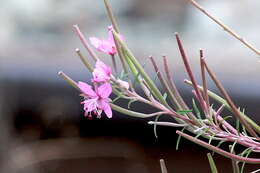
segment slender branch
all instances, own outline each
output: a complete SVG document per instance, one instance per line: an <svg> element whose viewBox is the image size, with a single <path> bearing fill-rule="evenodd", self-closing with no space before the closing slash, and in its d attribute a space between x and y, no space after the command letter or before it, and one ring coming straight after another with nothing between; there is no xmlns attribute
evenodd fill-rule
<svg viewBox="0 0 260 173"><path fill-rule="evenodd" d="M177 103L179 102L176 102L176 98L175 97L171 91L166 81L163 77L153 57L151 56L149 56L150 61L151 61L157 76L160 82L164 88L164 89L167 93L170 98L170 100L174 106L176 108L180 110L182 110L181 106Z"/></svg>
<svg viewBox="0 0 260 173"><path fill-rule="evenodd" d="M115 74L117 74L117 69L116 60L114 55L111 55L112 63Z"/></svg>
<svg viewBox="0 0 260 173"><path fill-rule="evenodd" d="M165 164L164 159L160 159L160 161L161 173L167 173L167 169Z"/></svg>
<svg viewBox="0 0 260 173"><path fill-rule="evenodd" d="M82 54L78 48L75 50L77 54L80 58L83 63L87 68L90 72L92 72L94 68L92 66L86 59Z"/></svg>
<svg viewBox="0 0 260 173"><path fill-rule="evenodd" d="M182 124L167 122L161 122L149 121L148 124L152 125L156 124L157 125L165 126L176 127L185 127L190 125L186 124Z"/></svg>
<svg viewBox="0 0 260 173"><path fill-rule="evenodd" d="M124 56L120 47L119 43L118 42L114 37L114 34L113 36L114 40L117 51L120 59L125 73L129 73L128 72L127 68L126 63L123 56Z"/></svg>
<svg viewBox="0 0 260 173"><path fill-rule="evenodd" d="M238 163L240 162L234 161L236 160L231 159L233 171L233 173L240 173L239 167ZM232 147L233 146L229 145L229 149L232 154L236 154L233 150L232 152Z"/></svg>
<svg viewBox="0 0 260 173"><path fill-rule="evenodd" d="M231 108L233 113L234 113L234 114L245 127L252 136L257 137L258 137L258 136L252 128L247 122L241 115L237 108L226 91L220 82L217 78L215 74L210 70L206 62L204 60L204 64L207 71L210 76L215 83L217 87L220 91L224 97Z"/></svg>
<svg viewBox="0 0 260 173"><path fill-rule="evenodd" d="M99 59L95 52L92 50L83 34L80 30L78 26L79 25L73 25L74 28L76 33L80 39L83 45L87 50L92 58L96 61Z"/></svg>
<svg viewBox="0 0 260 173"><path fill-rule="evenodd" d="M210 107L209 100L207 92L207 88L206 79L205 72L204 57L203 51L204 50L200 49L200 61L201 73L203 88L203 96L206 103L205 110L207 115L208 113L209 117L211 117L210 113L209 108Z"/></svg>
<svg viewBox="0 0 260 173"><path fill-rule="evenodd" d="M59 70L58 75L63 78L66 82L75 88L80 91L80 90L76 82L73 80L63 72L61 70L60 72Z"/></svg>
<svg viewBox="0 0 260 173"><path fill-rule="evenodd" d="M179 37L178 33L175 33L175 35L179 49L183 62L185 66L185 68L193 84L193 86L198 97L198 100L200 104L202 109L203 109L204 112L205 109L205 105L203 101L203 99L200 92L199 91L197 85L197 83L191 69L190 64L184 50L183 46Z"/></svg>
<svg viewBox="0 0 260 173"><path fill-rule="evenodd" d="M108 16L112 23L113 27L117 33L119 33L119 29L114 16L112 10L112 8L108 1L109 0L104 0L104 2L107 12Z"/></svg>
<svg viewBox="0 0 260 173"><path fill-rule="evenodd" d="M216 147L209 144L203 141L191 136L186 134L182 132L177 130L176 133L189 140L210 150L211 150L223 156L237 161L249 163L256 164L260 164L260 159L254 158L248 158L239 156L228 152Z"/></svg>
<svg viewBox="0 0 260 173"><path fill-rule="evenodd" d="M129 110L116 105L112 103L110 103L111 108L114 110L124 114L127 115L134 117L141 118L146 118L153 117L159 115L165 114L165 112L159 112L148 114L146 114L142 113Z"/></svg>
<svg viewBox="0 0 260 173"><path fill-rule="evenodd" d="M232 110L228 103L227 104L226 100L209 90L207 92L209 96L215 100L219 103L225 105L225 106L228 110L232 112ZM243 116L243 118L257 131L260 135L260 126L247 116L247 115L240 111L241 116ZM185 78L184 82L189 85L192 86L192 82L186 79ZM198 85L199 90L203 91L203 87Z"/></svg>
<svg viewBox="0 0 260 173"><path fill-rule="evenodd" d="M170 72L166 56L163 56L164 68L166 74L167 80L168 83L171 90L171 91L175 97L177 101L177 104L178 102L181 106L181 109L186 110L190 110L190 109L185 102L179 92L172 78L171 72ZM189 112L187 113L191 116L193 116L195 115L191 112Z"/></svg>
<svg viewBox="0 0 260 173"><path fill-rule="evenodd" d="M203 13L211 19L221 27L227 32L237 39L238 40L243 44L254 52L259 56L260 55L260 51L254 47L248 42L232 30L218 19L217 18L213 16L208 12L199 4L194 0L188 0L189 2Z"/></svg>
<svg viewBox="0 0 260 173"><path fill-rule="evenodd" d="M211 172L214 173L218 173L218 171L214 161L213 158L210 153L207 153L208 160L210 164Z"/></svg>

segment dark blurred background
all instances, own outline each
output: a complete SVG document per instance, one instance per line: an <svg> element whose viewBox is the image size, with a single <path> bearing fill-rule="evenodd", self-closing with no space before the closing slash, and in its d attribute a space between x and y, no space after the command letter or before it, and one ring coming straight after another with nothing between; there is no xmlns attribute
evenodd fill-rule
<svg viewBox="0 0 260 173"><path fill-rule="evenodd" d="M74 52L75 48L80 48L84 54L88 56L76 35L72 31L72 24L78 24L86 37L95 36L106 38L109 23L102 0L79 0L75 1L63 0L1 0L0 21L0 133L0 172L30 172L34 173L85 172L160 172L159 159L164 158L169 172L211 172L205 155L208 151L183 139L179 151L175 150L177 136L174 128L162 127L157 127L159 139L154 138L153 127L147 124L148 120L143 120L129 117L114 112L113 118L108 120L105 116L98 120L89 120L84 117L78 92L57 76L58 70L63 70L76 81L89 81L90 75ZM183 79L187 78L177 48L173 33L179 32L189 56L192 67L199 80L199 65L198 52L199 48L203 48L209 64L216 73L238 106L246 109L246 113L259 122L260 81L259 83L260 64L256 55L233 38L184 0L110 0L120 27L121 32L135 54L145 65L146 70L153 75L150 64L147 60L148 55L153 55L161 67L161 55L168 55L177 86L187 101L191 102L191 89L183 83ZM259 48L260 38L259 32L260 28L259 19L260 1L256 0L247 1L239 0L235 1L229 0L200 0L201 4L254 45ZM220 172L231 172L231 161L215 154L216 162ZM108 56L98 53L106 63L111 64ZM150 108L134 104L134 108L144 111ZM258 165L246 166L246 172L256 169ZM214 91L218 92L210 80L208 86ZM166 117L162 119L172 121Z"/></svg>

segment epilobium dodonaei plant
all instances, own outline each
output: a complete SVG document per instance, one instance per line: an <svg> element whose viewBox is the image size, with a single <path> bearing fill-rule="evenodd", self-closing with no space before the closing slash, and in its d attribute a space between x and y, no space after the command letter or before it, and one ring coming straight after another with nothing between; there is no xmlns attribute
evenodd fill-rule
<svg viewBox="0 0 260 173"><path fill-rule="evenodd" d="M230 97L214 73L209 67L203 55L203 50L200 50L200 61L202 86L198 85L191 68L178 33L175 34L179 50L188 75L190 80L185 79L185 83L193 87L192 91L196 99L191 107L186 104L175 85L166 56L163 57L164 71L159 69L153 57L149 57L151 63L164 90L164 94L160 91L153 81L148 75L140 63L127 46L125 41L120 33L110 6L106 0L104 0L112 26L108 26L108 39L104 40L94 37L89 38L91 46L83 35L78 26L74 25L75 32L79 37L82 43L95 62L94 65L82 55L78 48L76 52L86 67L92 74L91 84L74 81L62 72L58 74L80 92L82 97L82 106L85 112L85 116L89 118L101 118L102 112L109 118L112 118L112 109L126 115L141 118L155 117L154 121L147 122L155 127L155 136L156 134L156 125L178 127L183 129L181 131L177 130L176 132L179 136L176 147L178 150L179 138L183 137L212 151L231 159L234 172L243 172L245 163L260 164L260 158L250 158L249 154L253 152L260 152L260 127L233 103ZM194 1L190 0L191 3L212 19L229 33L235 37L252 50L259 55L259 51L235 33L221 22L212 16L198 4ZM131 102L138 102L149 105L157 110L155 113L143 113L130 109ZM109 66L103 63L101 59L96 54L92 47L101 52L110 55L113 63L114 74ZM241 130L232 126L221 114L223 109L229 110L237 120L237 127L242 126ZM223 98L208 90L206 82L206 72L216 85L223 97ZM167 115L173 118L175 122L162 122L158 120L161 115ZM218 172L211 154L209 152L208 157L212 172ZM129 101L128 107L123 107L116 105L117 99L125 99ZM222 104L219 108L213 108L209 100L209 97ZM241 153L235 152L235 145L239 144L247 148ZM122 73L118 73L116 69L116 61L120 61L123 68ZM221 149L220 145L225 142L229 142L230 148L228 151ZM136 83L141 87L143 94L139 94L135 90ZM166 168L162 159L161 164L162 172L166 172ZM112 92L117 96L113 101L109 98ZM211 144L211 140L219 141L217 147ZM132 75L135 81L130 80ZM204 139L199 139L200 136Z"/></svg>

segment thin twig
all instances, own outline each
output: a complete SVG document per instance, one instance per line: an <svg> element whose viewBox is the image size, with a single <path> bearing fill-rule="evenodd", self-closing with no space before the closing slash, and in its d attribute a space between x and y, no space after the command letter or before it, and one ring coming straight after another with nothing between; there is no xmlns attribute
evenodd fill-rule
<svg viewBox="0 0 260 173"><path fill-rule="evenodd" d="M228 103L227 104L226 100L209 90L208 91L207 90L208 94L208 95L219 103L222 104L224 104L227 109L232 112L232 110ZM244 113L240 111L241 116L243 116L243 118L257 131L260 135L260 126L245 114ZM192 82L186 79L185 78L184 82L189 85L192 86ZM203 87L199 85L198 86L199 90L203 91Z"/></svg>
<svg viewBox="0 0 260 173"><path fill-rule="evenodd" d="M63 72L61 70L60 72L59 70L58 75L63 78L67 83L68 81L68 85L69 84L75 88L80 91L80 90L76 82L73 80Z"/></svg>
<svg viewBox="0 0 260 173"><path fill-rule="evenodd" d="M179 37L178 33L175 33L175 35L179 49L183 62L185 66L185 68L193 84L193 86L198 97L198 100L200 104L202 109L203 109L204 112L205 108L205 105L202 97L197 86L197 83L191 69L190 64L184 50L183 46Z"/></svg>
<svg viewBox="0 0 260 173"><path fill-rule="evenodd" d="M157 125L165 126L178 127L185 127L190 125L186 124L182 124L167 122L161 122L149 121L148 124L152 125L156 124Z"/></svg>
<svg viewBox="0 0 260 173"><path fill-rule="evenodd" d="M194 0L188 0L189 2L203 13L211 19L221 27L227 32L237 39L238 40L243 44L254 52L259 56L260 55L260 51L254 47L248 42L232 30L218 19L217 18L213 16L208 12L199 4Z"/></svg>
<svg viewBox="0 0 260 173"><path fill-rule="evenodd" d="M117 69L116 60L114 55L111 55L111 56L113 67L115 74L117 74Z"/></svg>
<svg viewBox="0 0 260 173"><path fill-rule="evenodd" d="M75 29L76 33L80 39L84 47L86 48L90 55L94 60L95 61L97 61L99 59L95 52L92 50L83 34L80 30L78 26L79 25L73 25L74 29Z"/></svg>
<svg viewBox="0 0 260 173"><path fill-rule="evenodd" d="M190 110L190 109L185 102L181 96L173 80L173 78L169 69L169 67L166 56L163 56L164 68L167 80L168 83L171 90L177 101L181 106L181 109L186 110ZM187 113L192 115L192 112L189 112Z"/></svg>
<svg viewBox="0 0 260 173"><path fill-rule="evenodd" d="M160 159L160 161L161 173L167 173L167 170L164 159Z"/></svg>
<svg viewBox="0 0 260 173"><path fill-rule="evenodd" d="M171 91L166 81L162 75L153 57L151 56L149 56L149 58L153 66L157 76L161 84L164 88L164 89L167 93L170 98L170 100L174 106L174 107L178 109L182 109L180 105L179 105L177 101L176 103L176 99L175 97Z"/></svg>
<svg viewBox="0 0 260 173"><path fill-rule="evenodd" d="M206 115L207 113L210 118L211 116L209 109L210 107L209 100L207 92L206 76L205 75L204 59L204 56L203 51L204 50L200 49L200 61L201 71L201 75L203 87L203 96L206 103L205 109Z"/></svg>
<svg viewBox="0 0 260 173"><path fill-rule="evenodd" d="M94 69L92 66L86 59L82 54L78 48L75 50L77 54L80 58L83 63L87 68L91 73Z"/></svg>
<svg viewBox="0 0 260 173"><path fill-rule="evenodd" d="M204 60L204 64L207 71L210 76L224 97L231 108L234 114L245 127L252 136L257 137L258 137L258 136L253 129L241 115L237 108L226 91L220 82L217 78L215 74L214 74L212 70L210 70L210 69L205 61Z"/></svg>
<svg viewBox="0 0 260 173"><path fill-rule="evenodd" d="M109 0L104 0L104 2L107 12L108 16L112 23L114 30L118 33L119 33L119 29L114 16L112 10L112 8L108 1Z"/></svg>
<svg viewBox="0 0 260 173"><path fill-rule="evenodd" d="M203 141L182 132L177 130L176 133L189 140L210 150L211 150L225 157L236 160L237 161L249 163L256 164L260 164L260 159L254 158L248 158L239 156L228 152L216 147L209 144Z"/></svg>
<svg viewBox="0 0 260 173"><path fill-rule="evenodd" d="M231 158L232 163L233 173L240 173L238 162L232 159ZM236 154L234 150L232 152L232 147L233 146L229 145L229 149L232 154Z"/></svg>

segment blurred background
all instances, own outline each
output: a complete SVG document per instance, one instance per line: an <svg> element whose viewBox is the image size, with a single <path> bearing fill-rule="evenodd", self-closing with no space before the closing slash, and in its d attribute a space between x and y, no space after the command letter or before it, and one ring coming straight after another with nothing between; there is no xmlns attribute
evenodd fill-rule
<svg viewBox="0 0 260 173"><path fill-rule="evenodd" d="M114 111L113 119L108 119L104 116L100 119L89 120L84 117L78 92L57 76L57 72L62 70L76 81L90 81L90 75L74 52L75 48L80 48L84 54L89 56L72 30L72 24L78 24L86 37L95 36L103 38L107 38L107 26L110 25L102 0L79 0L75 1L63 0L1 0L0 21L0 139L0 172L30 172L34 173L85 172L146 172L155 173L160 172L159 159L164 158L169 172L210 172L206 155L208 151L183 139L177 152L175 148L177 136L174 128L157 127L159 139L154 138L153 127L147 124L148 120L142 120L124 116ZM132 50L141 62L145 62L145 69L153 75L150 64L147 60L148 55L153 55L161 67L162 54L168 56L177 85L187 102L191 103L191 89L183 83L183 79L187 78L181 60L174 37L174 32L179 32L195 73L199 76L199 48L203 48L209 65L216 73L238 106L246 109L246 113L259 123L260 84L259 80L260 68L259 57L229 35L185 0L111 0L111 4L120 27L121 32ZM260 44L260 14L260 0L247 1L239 0L235 1L229 0L199 0L201 4L213 14L258 48ZM216 162L220 172L231 172L231 161L215 154ZM145 111L150 108L137 104L133 106L138 110ZM99 53L103 61L111 65L109 57ZM257 165L246 166L246 172L256 169ZM215 86L209 80L209 88L217 92Z"/></svg>

